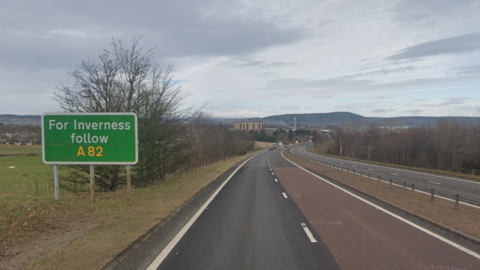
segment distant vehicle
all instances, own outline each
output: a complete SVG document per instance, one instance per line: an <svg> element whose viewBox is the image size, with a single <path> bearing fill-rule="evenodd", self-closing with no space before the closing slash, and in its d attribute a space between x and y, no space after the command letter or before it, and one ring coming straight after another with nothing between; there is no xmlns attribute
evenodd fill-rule
<svg viewBox="0 0 480 270"><path fill-rule="evenodd" d="M273 147L269 147L269 151L272 151L273 149Z"/></svg>
<svg viewBox="0 0 480 270"><path fill-rule="evenodd" d="M286 145L285 148L288 148L288 145Z"/></svg>

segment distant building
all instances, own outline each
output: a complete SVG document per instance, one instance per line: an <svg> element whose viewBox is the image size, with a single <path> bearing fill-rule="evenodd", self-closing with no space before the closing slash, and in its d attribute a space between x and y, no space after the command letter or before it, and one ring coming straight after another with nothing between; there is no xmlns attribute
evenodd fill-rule
<svg viewBox="0 0 480 270"><path fill-rule="evenodd" d="M234 124L234 129L240 130L244 130L248 131L252 130L254 131L258 130L259 131L263 129L264 129L264 123L256 122L250 122L245 121L241 122L238 122Z"/></svg>

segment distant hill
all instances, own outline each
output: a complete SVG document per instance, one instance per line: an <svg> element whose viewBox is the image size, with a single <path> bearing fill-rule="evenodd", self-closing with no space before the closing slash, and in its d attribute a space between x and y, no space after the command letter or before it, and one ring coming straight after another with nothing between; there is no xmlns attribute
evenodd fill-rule
<svg viewBox="0 0 480 270"><path fill-rule="evenodd" d="M348 126L365 127L374 122L379 126L412 127L426 125L435 125L441 119L448 118L455 119L460 122L470 123L474 121L480 121L480 117L431 117L415 116L387 118L377 117L366 117L356 114L348 112L332 112L330 113L294 114L289 114L277 115L260 118L215 118L216 121L232 126L236 122L245 120L250 121L256 121L263 122L266 127L279 127L277 126L292 127L294 124L294 116L297 120L297 127L303 126L316 127L341 126ZM18 115L4 114L0 116L0 124L9 125L40 125L41 119L41 115Z"/></svg>
<svg viewBox="0 0 480 270"><path fill-rule="evenodd" d="M4 114L0 114L0 123L4 124L5 125L40 125L41 120L41 116L39 115L20 115Z"/></svg>
<svg viewBox="0 0 480 270"><path fill-rule="evenodd" d="M242 120L263 122L266 127L281 126L290 127L294 125L294 117L296 117L297 127L303 126L316 127L339 126L348 126L365 127L369 125L373 122L378 126L407 127L412 127L426 125L435 125L441 119L448 118L452 118L458 121L467 123L480 120L478 117L425 117L419 116L397 117L390 118L372 117L366 117L356 114L348 112L332 112L330 113L296 114L291 114L277 115L260 118L228 119L217 118L218 121L229 125Z"/></svg>
<svg viewBox="0 0 480 270"><path fill-rule="evenodd" d="M363 125L368 123L368 119L360 115L348 112L333 112L331 113L325 113L303 114L291 114L272 116L261 118L261 121L265 123L265 125L274 125L283 124L289 126L293 126L294 122L294 117L296 117L297 126L328 126L335 125L333 126L344 125L349 123L353 123L357 125Z"/></svg>

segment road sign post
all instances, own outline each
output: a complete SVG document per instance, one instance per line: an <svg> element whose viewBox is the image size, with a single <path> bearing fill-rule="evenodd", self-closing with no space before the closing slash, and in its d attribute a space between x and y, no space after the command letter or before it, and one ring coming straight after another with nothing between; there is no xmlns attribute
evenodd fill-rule
<svg viewBox="0 0 480 270"><path fill-rule="evenodd" d="M55 193L55 200L59 199L58 165L90 165L90 171L92 174L94 165L135 165L138 161L138 127L136 114L132 113L46 113L42 115L42 158L44 163L54 165ZM92 202L94 202L94 177L91 176L91 182Z"/></svg>

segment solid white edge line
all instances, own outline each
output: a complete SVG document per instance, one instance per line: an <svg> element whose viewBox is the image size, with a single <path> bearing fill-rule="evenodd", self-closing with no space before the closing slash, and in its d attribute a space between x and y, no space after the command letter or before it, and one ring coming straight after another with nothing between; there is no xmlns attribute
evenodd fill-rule
<svg viewBox="0 0 480 270"><path fill-rule="evenodd" d="M180 231L167 245L162 251L148 267L147 270L154 270L158 268L163 261L179 241L198 218L221 190L235 174L235 173L249 161L255 157L264 152L262 152L253 156L248 159L235 170L225 181L200 208L195 214Z"/></svg>
<svg viewBox="0 0 480 270"><path fill-rule="evenodd" d="M288 197L285 192L282 192L282 194L286 200Z"/></svg>
<svg viewBox="0 0 480 270"><path fill-rule="evenodd" d="M284 156L282 151L281 155L285 159L294 165L308 173L335 187L367 204L368 204L401 221L429 235L466 253L480 260L480 254L477 253L445 238L430 231L401 217L379 206L360 197L336 185L321 177L310 172L302 167L291 161Z"/></svg>
<svg viewBox="0 0 480 270"><path fill-rule="evenodd" d="M305 223L301 223L301 225L307 236L311 242L312 243L317 243L317 241L314 237L310 230L309 229L306 225Z"/></svg>

